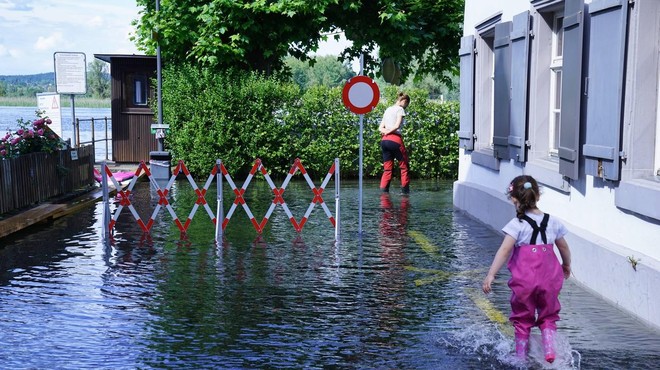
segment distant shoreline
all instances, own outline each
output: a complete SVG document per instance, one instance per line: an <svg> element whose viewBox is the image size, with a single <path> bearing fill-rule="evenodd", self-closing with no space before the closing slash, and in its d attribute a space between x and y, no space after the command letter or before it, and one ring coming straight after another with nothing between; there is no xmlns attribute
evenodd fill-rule
<svg viewBox="0 0 660 370"><path fill-rule="evenodd" d="M0 97L0 106L11 107L24 107L37 106L37 101L36 97ZM100 99L84 97L76 97L74 101L76 107L85 108L111 108L111 99ZM66 95L61 95L60 100L62 107L71 107L71 102L70 97Z"/></svg>

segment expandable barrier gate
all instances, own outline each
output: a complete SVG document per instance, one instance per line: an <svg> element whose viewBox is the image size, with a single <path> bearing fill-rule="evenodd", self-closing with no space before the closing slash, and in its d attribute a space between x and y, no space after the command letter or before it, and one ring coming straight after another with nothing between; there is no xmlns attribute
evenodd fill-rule
<svg viewBox="0 0 660 370"><path fill-rule="evenodd" d="M104 206L104 238L108 237L114 228L119 216L124 208L128 208L138 224L144 232L149 232L161 208L165 208L169 213L182 234L186 233L189 226L199 207L203 207L215 226L216 241L220 240L225 229L236 209L240 205L245 211L258 234L262 233L270 217L277 206L281 206L296 231L300 233L317 203L322 207L335 230L335 240L339 238L339 209L340 189L339 162L338 157L331 166L320 187L316 187L299 159L295 160L281 187L276 187L260 159L256 159L248 176L241 188L237 187L220 159L214 165L202 189L198 188L183 161L179 161L166 186L162 190L144 162L141 162L128 186L123 190L104 161L101 168ZM283 194L291 179L298 170L302 173L314 196L304 216L298 222L294 217L283 198ZM258 222L252 213L243 196L252 179L260 171L266 180L274 195L273 201L262 220ZM168 195L175 180L180 173L184 174L197 195L197 199L185 222L181 222L168 199ZM159 197L158 203L146 224L141 218L131 201L130 196L137 180L143 171ZM334 174L335 180L335 218L321 196ZM234 193L235 199L224 217L222 176L224 177ZM206 201L206 193L215 178L217 185L217 208L215 214ZM117 190L118 206L112 215L109 205L109 191L108 180L112 182Z"/></svg>

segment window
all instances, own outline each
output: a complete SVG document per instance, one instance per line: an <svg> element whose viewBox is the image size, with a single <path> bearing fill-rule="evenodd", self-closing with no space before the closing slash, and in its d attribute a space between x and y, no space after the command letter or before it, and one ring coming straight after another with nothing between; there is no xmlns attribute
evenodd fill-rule
<svg viewBox="0 0 660 370"><path fill-rule="evenodd" d="M495 111L494 107L495 95L495 27L500 22L502 13L498 13L477 25L475 37L474 82L474 149L471 156L472 162L495 170L499 170L499 160L493 156Z"/></svg>
<svg viewBox="0 0 660 370"><path fill-rule="evenodd" d="M147 80L146 76L142 75L134 75L134 85L133 92L134 90L133 101L133 105L143 106L147 104Z"/></svg>
<svg viewBox="0 0 660 370"><path fill-rule="evenodd" d="M657 108L656 106L657 114L656 120L655 139L655 149L654 168L653 166L654 171L654 175L660 177L660 92L657 97ZM660 62L658 62L658 86L660 86ZM659 46L659 52L660 50L660 44Z"/></svg>
<svg viewBox="0 0 660 370"><path fill-rule="evenodd" d="M123 85L123 109L126 111L133 111L137 112L150 113L151 111L148 105L150 100L154 99L154 90L150 82L151 77L147 72L133 71L129 71L124 74Z"/></svg>
<svg viewBox="0 0 660 370"><path fill-rule="evenodd" d="M580 120L581 73L582 37L582 6L579 2L549 1L534 0L532 4L533 31L534 37L531 46L528 123L528 160L526 164L526 172L545 185L564 192L570 191L570 186L564 177L577 178L579 158L577 152L579 135L575 133L579 130ZM567 120L576 127L564 127ZM568 170L574 171L576 174L567 175Z"/></svg>
<svg viewBox="0 0 660 370"><path fill-rule="evenodd" d="M562 82L563 52L563 15L560 13L555 13L553 18L552 41L552 50L550 64L550 100L549 104L550 108L549 140L549 148L548 155L555 159L558 155L559 142L561 125L561 104Z"/></svg>
<svg viewBox="0 0 660 370"><path fill-rule="evenodd" d="M493 145L494 112L494 34L491 29L489 33L481 34L477 39L477 55L476 60L477 66L475 80L475 103L476 107L475 114L475 131L476 136L475 149L480 150L488 149L492 151Z"/></svg>

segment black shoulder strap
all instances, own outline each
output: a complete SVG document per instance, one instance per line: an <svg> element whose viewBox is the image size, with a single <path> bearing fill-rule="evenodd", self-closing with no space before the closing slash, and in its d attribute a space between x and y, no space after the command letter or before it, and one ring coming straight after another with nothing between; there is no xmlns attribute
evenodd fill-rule
<svg viewBox="0 0 660 370"><path fill-rule="evenodd" d="M525 215L521 218L528 222L528 224L532 227L533 231L530 241L530 245L535 245L539 232L541 233L541 237L544 244L547 244L547 238L545 233L548 223L549 218L549 214L545 213L541 223L540 228L537 223L532 219L529 216Z"/></svg>

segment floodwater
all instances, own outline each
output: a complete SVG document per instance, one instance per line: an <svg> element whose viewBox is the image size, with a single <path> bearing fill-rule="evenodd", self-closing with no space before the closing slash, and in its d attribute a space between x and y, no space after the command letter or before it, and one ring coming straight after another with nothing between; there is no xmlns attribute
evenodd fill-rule
<svg viewBox="0 0 660 370"><path fill-rule="evenodd" d="M102 240L102 203L47 225L1 240L0 257L0 362L3 368L20 369L209 369L240 368L455 369L654 369L660 364L660 334L568 280L560 297L563 307L559 327L558 360L551 366L540 361L540 344L533 340L529 361L522 363L512 359L513 342L509 325L499 325L509 313L508 271L503 270L488 297L478 289L501 239L499 234L453 208L451 182L414 182L411 196L379 195L376 182L365 181L362 236L358 236L358 191L356 182L342 181L340 241L335 242L333 226L318 203L299 234L279 205L259 237L242 207L238 207L228 222L222 243L214 243L214 225L201 203L183 236L166 209L159 210L149 235L143 233L127 207L119 214L111 241ZM183 224L199 198L186 180L175 182L168 201ZM254 179L243 197L259 223L274 199L265 181ZM306 181L292 181L282 196L298 222L314 197ZM131 201L143 222L149 220L159 199L147 181L135 187ZM331 212L335 213L333 181L322 195ZM236 197L224 183L224 209L226 214ZM215 210L215 188L212 184L205 198L213 214Z"/></svg>

